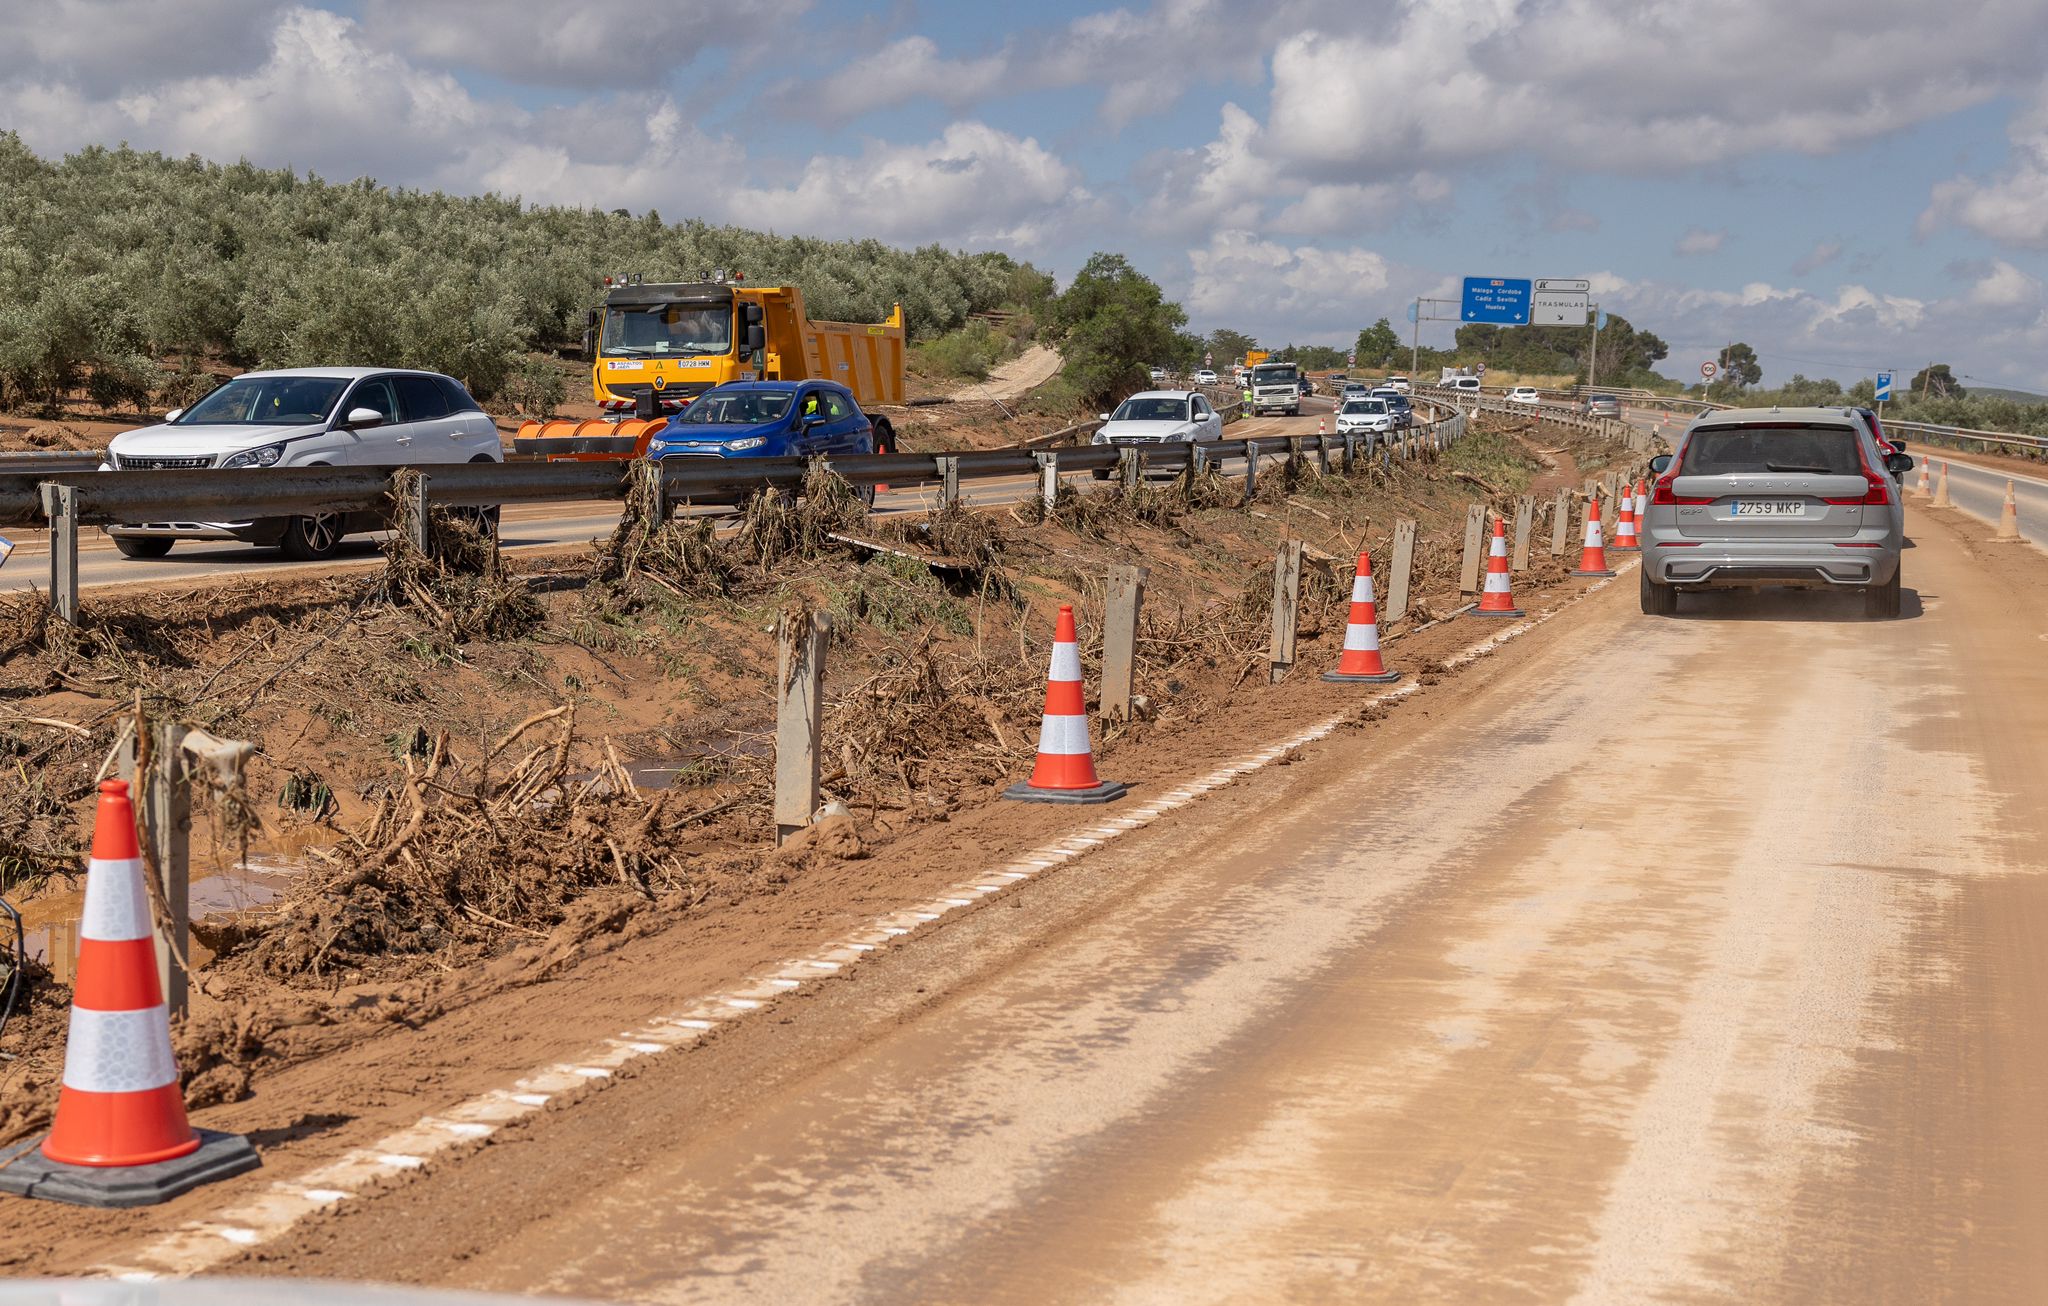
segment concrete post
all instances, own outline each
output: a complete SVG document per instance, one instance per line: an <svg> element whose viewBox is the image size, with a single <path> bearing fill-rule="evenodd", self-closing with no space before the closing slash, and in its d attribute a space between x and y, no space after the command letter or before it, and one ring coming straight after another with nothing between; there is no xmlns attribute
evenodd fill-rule
<svg viewBox="0 0 2048 1306"><path fill-rule="evenodd" d="M1135 490L1140 484L1142 472L1142 455L1140 449L1133 447L1126 447L1119 450L1119 470L1122 483L1127 490Z"/></svg>
<svg viewBox="0 0 2048 1306"><path fill-rule="evenodd" d="M1304 551L1303 542L1296 540L1281 542L1275 555L1272 641L1269 656L1269 683L1278 684L1294 663L1301 568Z"/></svg>
<svg viewBox="0 0 2048 1306"><path fill-rule="evenodd" d="M1417 523L1410 519L1399 519L1396 524L1394 536L1394 554L1389 580L1387 603L1383 610L1385 622L1390 625L1405 616L1417 534Z"/></svg>
<svg viewBox="0 0 2048 1306"><path fill-rule="evenodd" d="M939 455L935 459L941 478L941 508L952 507L959 502L960 495L957 456Z"/></svg>
<svg viewBox="0 0 2048 1306"><path fill-rule="evenodd" d="M1246 465L1245 486L1243 502L1249 505L1253 500L1256 490L1256 480L1258 468L1258 445L1256 441L1247 441L1245 447Z"/></svg>
<svg viewBox="0 0 2048 1306"><path fill-rule="evenodd" d="M822 724L824 667L831 626L829 615L813 612L793 622L786 615L778 626L778 711L777 715L774 811L778 844L809 824L819 805L819 743Z"/></svg>
<svg viewBox="0 0 2048 1306"><path fill-rule="evenodd" d="M1054 508L1059 484L1058 457L1057 451L1036 452L1035 457L1040 467L1041 483L1041 500L1044 510L1049 513Z"/></svg>
<svg viewBox="0 0 2048 1306"><path fill-rule="evenodd" d="M431 539L429 514L428 477L423 474L415 474L410 480L408 495L408 530L410 543L419 554L426 555L429 551Z"/></svg>
<svg viewBox="0 0 2048 1306"><path fill-rule="evenodd" d="M1534 501L1532 496L1524 495L1517 497L1511 560L1511 570L1518 572L1528 570L1531 537L1534 513Z"/></svg>
<svg viewBox="0 0 2048 1306"><path fill-rule="evenodd" d="M1105 619L1103 665L1100 710L1105 719L1116 720L1128 719L1134 678L1136 634L1146 570L1137 566L1121 565L1110 568Z"/></svg>
<svg viewBox="0 0 2048 1306"><path fill-rule="evenodd" d="M1481 553L1486 524L1486 509L1483 504L1473 503L1468 506L1463 555L1460 572L1460 592L1465 595L1478 592Z"/></svg>
<svg viewBox="0 0 2048 1306"><path fill-rule="evenodd" d="M65 622L75 624L79 617L77 490L71 485L45 483L41 486L45 514L50 524L50 598L56 617Z"/></svg>

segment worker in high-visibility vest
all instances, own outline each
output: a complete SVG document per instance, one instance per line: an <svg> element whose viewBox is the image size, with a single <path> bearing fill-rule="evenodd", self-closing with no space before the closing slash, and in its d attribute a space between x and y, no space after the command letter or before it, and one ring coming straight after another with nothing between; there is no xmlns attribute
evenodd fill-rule
<svg viewBox="0 0 2048 1306"><path fill-rule="evenodd" d="M1241 416L1248 419L1254 416L1254 399L1253 390L1248 380L1243 386L1242 395L1242 405Z"/></svg>

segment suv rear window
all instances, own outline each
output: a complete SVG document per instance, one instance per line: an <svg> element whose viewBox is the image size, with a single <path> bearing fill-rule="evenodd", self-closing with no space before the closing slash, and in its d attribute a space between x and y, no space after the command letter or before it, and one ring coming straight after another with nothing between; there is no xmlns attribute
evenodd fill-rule
<svg viewBox="0 0 2048 1306"><path fill-rule="evenodd" d="M1858 475L1863 470L1854 431L1847 427L1797 424L1781 426L1759 425L1696 429L1687 442L1680 475L1705 475L1791 473Z"/></svg>

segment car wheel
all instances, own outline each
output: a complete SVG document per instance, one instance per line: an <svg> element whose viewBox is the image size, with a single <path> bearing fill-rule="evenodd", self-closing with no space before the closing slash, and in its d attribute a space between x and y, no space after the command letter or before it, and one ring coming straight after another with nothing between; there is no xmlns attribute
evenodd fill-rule
<svg viewBox="0 0 2048 1306"><path fill-rule="evenodd" d="M1863 592L1865 603L1865 616L1875 619L1896 619L1901 613L1901 568L1896 568L1889 581L1881 585L1866 587Z"/></svg>
<svg viewBox="0 0 2048 1306"><path fill-rule="evenodd" d="M1677 609L1678 589L1674 586L1655 583L1651 580L1648 567L1641 569L1640 584L1640 604L1642 612L1649 615L1667 616L1674 615Z"/></svg>
<svg viewBox="0 0 2048 1306"><path fill-rule="evenodd" d="M167 538L115 536L113 540L119 553L128 558L160 558L170 554L175 541Z"/></svg>
<svg viewBox="0 0 2048 1306"><path fill-rule="evenodd" d="M342 513L290 517L280 543L281 550L286 557L301 561L316 561L331 557L336 550L344 533Z"/></svg>

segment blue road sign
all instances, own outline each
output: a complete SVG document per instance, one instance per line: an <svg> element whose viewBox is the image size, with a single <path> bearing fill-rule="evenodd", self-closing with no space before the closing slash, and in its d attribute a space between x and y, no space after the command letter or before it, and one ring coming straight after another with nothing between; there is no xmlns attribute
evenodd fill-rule
<svg viewBox="0 0 2048 1306"><path fill-rule="evenodd" d="M1890 400L1893 381L1893 374L1889 372L1879 372L1876 377L1876 384L1875 399L1880 402Z"/></svg>
<svg viewBox="0 0 2048 1306"><path fill-rule="evenodd" d="M1464 281L1460 320L1508 325L1521 325L1530 322L1531 279L1468 277Z"/></svg>
<svg viewBox="0 0 2048 1306"><path fill-rule="evenodd" d="M1407 318L1410 323L1418 323L1418 304L1411 302L1407 307Z"/></svg>
<svg viewBox="0 0 2048 1306"><path fill-rule="evenodd" d="M1604 309L1598 312L1595 328L1596 330L1603 330L1608 323L1609 316Z"/></svg>

